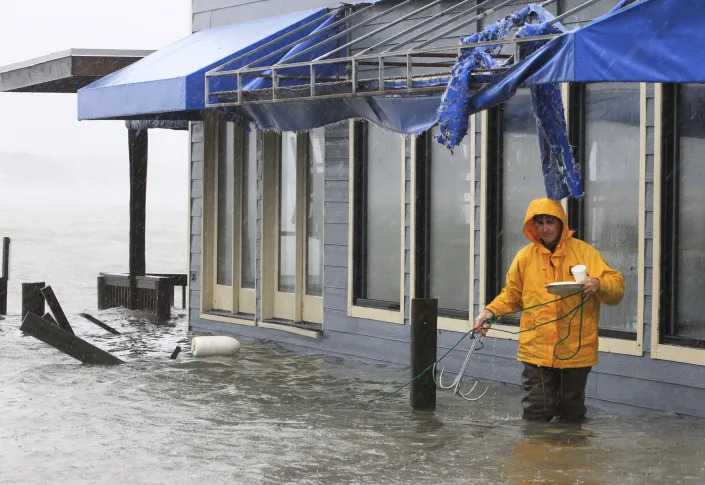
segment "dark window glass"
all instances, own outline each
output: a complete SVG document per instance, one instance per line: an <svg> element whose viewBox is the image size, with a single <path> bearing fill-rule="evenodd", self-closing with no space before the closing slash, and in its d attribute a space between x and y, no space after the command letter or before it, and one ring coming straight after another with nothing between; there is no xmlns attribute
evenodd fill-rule
<svg viewBox="0 0 705 485"><path fill-rule="evenodd" d="M438 299L439 313L451 317L467 318L469 314L469 284L470 202L470 155L467 140L456 148L453 153L432 138L438 132L436 127L431 132L417 137L417 198L416 202L417 292L419 296Z"/></svg>
<svg viewBox="0 0 705 485"><path fill-rule="evenodd" d="M705 348L705 321L702 299L702 289L705 285L705 250L703 250L705 238L705 167L701 156L705 153L705 85L665 85L664 118L662 218L661 307L662 340L667 343L674 343Z"/></svg>
<svg viewBox="0 0 705 485"><path fill-rule="evenodd" d="M523 222L530 201L537 198L546 197L542 172L537 130L531 106L531 97L529 89L518 89L517 94L501 106L490 111L490 130L488 134L488 153L487 232L486 236L487 258L487 281L486 298L488 302L498 295L505 283L505 276L517 252L529 242L523 234Z"/></svg>
<svg viewBox="0 0 705 485"><path fill-rule="evenodd" d="M255 143L256 137L254 127L251 133L245 133L241 132L240 136L243 146L241 151L242 157L242 217L241 284L242 288L255 288L256 242L257 208L257 170L256 147Z"/></svg>
<svg viewBox="0 0 705 485"><path fill-rule="evenodd" d="M401 144L400 135L389 132L371 123L357 122L355 126L355 164L354 277L355 285L354 292L355 304L392 309L400 309L401 233L400 207L401 199Z"/></svg>
<svg viewBox="0 0 705 485"><path fill-rule="evenodd" d="M296 184L297 148L297 134L293 132L283 132L281 136L281 147L279 197L279 254L278 289L282 292L295 293L296 248Z"/></svg>
<svg viewBox="0 0 705 485"><path fill-rule="evenodd" d="M216 253L216 281L218 285L232 286L233 261L233 220L235 205L234 186L234 162L235 156L234 123L219 122L218 134L217 187L217 230Z"/></svg>
<svg viewBox="0 0 705 485"><path fill-rule="evenodd" d="M323 218L324 196L324 165L325 145L324 128L312 130L309 134L307 184L307 208L306 231L307 237L306 294L316 296L322 296L323 282Z"/></svg>
<svg viewBox="0 0 705 485"><path fill-rule="evenodd" d="M576 151L582 167L585 196L580 202L571 202L571 219L579 237L598 249L607 263L622 273L625 283L625 297L618 306L601 305L600 328L602 335L619 337L621 332L635 334L637 329L638 279L638 241L640 153L640 88L638 83L596 83L574 87L582 92L582 99L575 99L581 104L575 108L581 112L582 135ZM579 216L575 217L574 211L579 211Z"/></svg>

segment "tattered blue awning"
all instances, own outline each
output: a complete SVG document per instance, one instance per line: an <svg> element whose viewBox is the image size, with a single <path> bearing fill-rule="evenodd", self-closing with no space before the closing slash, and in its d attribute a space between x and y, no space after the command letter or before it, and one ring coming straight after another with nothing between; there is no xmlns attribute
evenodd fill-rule
<svg viewBox="0 0 705 485"><path fill-rule="evenodd" d="M705 1L664 0L643 0L605 16L587 26L554 39L511 68L471 98L471 112L477 112L499 104L510 98L518 87L567 82L651 82L674 83L705 83L705 63L700 61L705 40Z"/></svg>
<svg viewBox="0 0 705 485"><path fill-rule="evenodd" d="M205 108L205 72L234 58L241 57L249 52L273 41L266 49L273 51L292 41L306 36L317 27L316 19L323 19L328 13L328 9L314 9L270 17L249 22L199 31L83 88L78 91L78 118L82 120L91 119L176 119L189 120L200 119L201 113Z"/></svg>

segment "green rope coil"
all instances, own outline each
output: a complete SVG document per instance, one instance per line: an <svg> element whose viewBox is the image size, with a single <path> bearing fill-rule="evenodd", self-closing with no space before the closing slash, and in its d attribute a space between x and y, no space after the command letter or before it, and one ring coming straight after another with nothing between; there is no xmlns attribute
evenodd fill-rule
<svg viewBox="0 0 705 485"><path fill-rule="evenodd" d="M540 327L559 321L570 316L568 323L568 333L555 344L553 350L553 354L556 359L565 361L571 359L577 355L581 349L582 345L583 310L584 306L593 296L586 296L581 290L550 301L541 303L524 308L500 314L494 315L490 318L484 320L480 327L480 331L490 329L492 324L498 321L503 317L560 301L581 294L581 302L565 314L551 320L537 324L532 327L515 331L503 329L492 329L493 331L515 335L526 332L535 330ZM368 400L369 403L381 401L409 386L412 383L423 376L452 351L470 334L472 340L476 332L474 327L467 332L449 349L438 359L401 386L394 390L386 393L380 397ZM578 340L578 346L574 353L567 357L561 357L556 354L557 347L568 339L571 333L571 325L573 320L579 312L580 318Z"/></svg>

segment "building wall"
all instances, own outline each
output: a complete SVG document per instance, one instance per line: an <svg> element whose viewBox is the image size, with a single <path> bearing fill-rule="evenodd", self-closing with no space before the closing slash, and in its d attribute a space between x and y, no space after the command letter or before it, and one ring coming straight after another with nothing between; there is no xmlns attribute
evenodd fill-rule
<svg viewBox="0 0 705 485"><path fill-rule="evenodd" d="M340 356L405 365L409 363L409 301L411 281L411 137L407 137L405 200L404 292L404 325L350 317L348 310L349 146L349 128L347 122L326 127L325 181L323 334L319 339L284 331L200 318L202 228L203 191L203 164L204 132L202 123L193 123L191 133L191 179L190 190L191 212L189 315L190 326L194 331L236 335L241 337L274 340L303 353L323 352ZM600 352L600 363L590 375L586 394L598 405L618 407L623 406L705 416L705 373L702 366L651 358L651 345L654 224L655 89L653 85L646 85L646 168L644 218L645 222L644 251L643 355L637 356L614 352ZM288 2L273 0L248 1L228 0L193 0L193 29L197 30L265 16L269 12L280 12L338 5L331 0ZM481 271L481 221L483 214L482 181L482 114L477 114L472 124L474 177L473 184L474 214L471 294L472 314L476 315L482 305L480 289L484 277ZM486 347L470 372L481 378L518 385L521 366L516 360L516 340L495 338L486 341ZM258 139L258 218L257 275L260 282L262 262L261 248L263 175L261 135ZM457 331L439 330L438 356L445 354L463 334ZM450 369L457 369L463 363L464 351L455 349L443 362ZM262 294L259 282L257 288L258 313Z"/></svg>

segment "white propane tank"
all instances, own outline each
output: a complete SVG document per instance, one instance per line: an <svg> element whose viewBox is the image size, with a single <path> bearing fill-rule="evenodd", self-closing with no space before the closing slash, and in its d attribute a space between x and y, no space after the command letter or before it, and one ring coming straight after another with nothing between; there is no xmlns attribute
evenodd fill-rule
<svg viewBox="0 0 705 485"><path fill-rule="evenodd" d="M191 352L193 357L201 357L217 355L232 355L237 353L240 349L240 343L236 338L225 336L197 336L192 339L191 344Z"/></svg>

